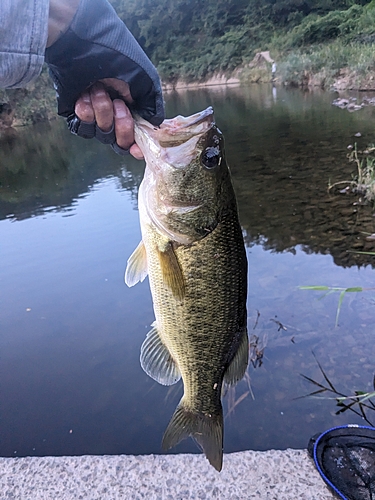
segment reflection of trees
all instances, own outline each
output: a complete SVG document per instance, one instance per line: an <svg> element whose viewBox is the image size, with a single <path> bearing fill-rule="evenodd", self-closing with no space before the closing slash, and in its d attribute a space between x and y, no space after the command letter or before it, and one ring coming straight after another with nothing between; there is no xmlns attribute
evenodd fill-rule
<svg viewBox="0 0 375 500"><path fill-rule="evenodd" d="M192 113L213 104L217 122L224 133L228 160L232 171L246 243L250 245L257 244L278 252L291 251L298 245L308 253L331 254L338 266L366 265L373 257L347 252L351 251L374 251L373 242L366 240L366 234L375 233L375 220L371 207L358 204L358 196L327 194L328 179L334 182L351 176L352 168L346 157L346 146L354 140L353 134L360 130L359 148L373 141L372 123L368 116L373 110L365 108L360 114L345 113L330 106L331 95L325 94L317 99L314 94L278 89L277 101L272 103L272 89L264 86L254 86L250 89L216 87L216 89L167 94L167 116ZM29 217L52 207L60 210L70 206L76 198L85 193L100 179L114 175L122 188L128 190L135 201L143 173L143 163L128 157L118 157L108 148L94 141L87 141L70 135L61 120L48 125L22 129L15 136L0 141L0 219L10 214L17 218Z"/></svg>
<svg viewBox="0 0 375 500"><path fill-rule="evenodd" d="M272 200L271 210L261 210L270 200L262 196L262 202L258 210L251 211L251 205L240 195L238 200L241 212L241 219L245 232L245 241L247 245L260 244L266 249L278 252L289 251L293 252L297 244L307 253L331 254L336 264L345 267L366 265L372 262L373 258L369 256L351 253L357 251L374 251L374 243L366 240L366 234L374 233L374 221L370 207L366 206L358 206L354 208L352 204L355 199L346 197L320 199L315 206L301 202L290 207L293 211L282 205L281 201L279 205Z"/></svg>
<svg viewBox="0 0 375 500"><path fill-rule="evenodd" d="M250 107L249 112L244 112L237 106L238 120L245 131L240 135L229 129L225 132L228 156L233 172L233 179L237 194L241 220L247 245L260 244L265 248L279 252L293 251L298 244L307 253L331 254L336 264L342 266L364 265L372 262L372 257L356 254L349 251L373 251L373 242L366 240L366 233L371 234L375 232L375 223L372 207L359 204L357 196L327 193L328 182L350 177L353 168L346 159L347 146L353 139L353 133L361 129L363 145L372 138L372 122L366 116L340 115L320 99L314 106L314 100L308 95L301 97L292 93L263 116L257 106ZM293 100L297 98L297 112L293 107Z"/></svg>
<svg viewBox="0 0 375 500"><path fill-rule="evenodd" d="M126 165L127 166L123 165L119 177L121 188L126 190L130 192L135 204L137 205L138 189L143 177L144 168L141 162L130 158Z"/></svg>
<svg viewBox="0 0 375 500"><path fill-rule="evenodd" d="M336 264L342 266L364 265L372 262L374 257L352 253L348 251L374 251L373 242L367 241L365 233L375 233L375 221L372 208L358 204L358 197L327 193L328 181L333 182L351 177L353 170L346 157L348 144L358 141L360 148L374 141L372 110L365 109L355 114L343 113L331 107L332 93L306 92L277 88L276 100L273 95L271 86L255 85L246 88L239 87L227 90L223 87L207 90L173 93L168 100L170 115L177 111L184 114L189 105L196 111L210 104L214 107L216 120L225 137L227 159L231 169L239 206L241 222L245 232L245 240L248 245L260 244L265 248L278 252L294 250L298 244L307 253L331 254ZM363 134L359 140L353 136L358 130Z"/></svg>
<svg viewBox="0 0 375 500"><path fill-rule="evenodd" d="M110 148L104 147L95 141L88 141L72 136L66 129L64 122L60 121L22 129L0 136L0 219L11 215L16 218L24 218L41 213L47 208L64 209L72 204L73 200L85 193L101 178L115 175L119 180L121 187L130 191L136 196L143 172L143 164L128 157L124 160L116 156Z"/></svg>

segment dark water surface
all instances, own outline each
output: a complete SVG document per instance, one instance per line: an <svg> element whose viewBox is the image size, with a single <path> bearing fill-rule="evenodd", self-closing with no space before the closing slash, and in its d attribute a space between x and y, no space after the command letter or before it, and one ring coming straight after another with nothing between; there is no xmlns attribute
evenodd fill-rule
<svg viewBox="0 0 375 500"><path fill-rule="evenodd" d="M161 387L140 369L138 350L154 319L148 281L128 290L122 279L127 259L140 240L136 195L143 173L143 164L130 158L120 158L103 146L70 136L62 122L19 130L16 137L0 138L0 456L161 453L161 438L181 394L181 386ZM301 373L322 383L323 379L312 350L336 388L346 394L372 390L375 361L375 293L371 290L344 296L338 324L335 328L338 292L322 298L319 292L300 290L299 285L318 285L373 288L375 257L353 253L347 250L375 251L375 243L365 239L367 234L375 233L375 221L372 208L361 204L356 196L327 193L328 182L350 179L355 167L347 162L347 146L357 141L360 148L375 140L375 108L366 108L354 114L330 106L335 94L277 90L265 85L246 88L213 88L166 95L168 116L194 113L212 104L226 140L227 158L232 170L249 260L248 334L257 336L265 347L262 367L249 367L250 388L244 380L225 398L225 452L247 449L262 450L271 448L306 447L310 435L338 424L365 422L358 416L347 413L336 415L335 400L310 398L294 399L316 389L300 377ZM171 451L198 451L189 439Z"/></svg>

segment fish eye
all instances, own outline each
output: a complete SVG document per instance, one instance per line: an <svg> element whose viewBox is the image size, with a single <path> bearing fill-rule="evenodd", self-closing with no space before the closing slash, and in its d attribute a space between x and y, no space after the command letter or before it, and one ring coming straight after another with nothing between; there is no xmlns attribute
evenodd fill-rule
<svg viewBox="0 0 375 500"><path fill-rule="evenodd" d="M203 152L201 156L201 161L204 166L208 169L212 169L220 165L221 161L221 155L219 147L207 147Z"/></svg>

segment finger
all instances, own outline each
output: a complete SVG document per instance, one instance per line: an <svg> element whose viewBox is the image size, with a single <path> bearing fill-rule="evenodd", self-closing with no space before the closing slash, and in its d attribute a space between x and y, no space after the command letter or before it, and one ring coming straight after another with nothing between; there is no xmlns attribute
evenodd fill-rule
<svg viewBox="0 0 375 500"><path fill-rule="evenodd" d="M79 119L85 122L94 122L95 118L94 110L91 101L90 96L88 92L84 92L81 96L76 102L75 109L75 113Z"/></svg>
<svg viewBox="0 0 375 500"><path fill-rule="evenodd" d="M113 122L113 105L111 100L108 94L105 90L102 84L96 83L90 90L90 95L95 117L96 122L98 127L105 132L110 130L112 126Z"/></svg>
<svg viewBox="0 0 375 500"><path fill-rule="evenodd" d="M133 99L130 93L130 89L128 84L125 82L119 79L113 78L107 78L99 80L105 85L105 86L113 89L122 97L125 102L129 104L133 103Z"/></svg>
<svg viewBox="0 0 375 500"><path fill-rule="evenodd" d="M123 101L116 99L113 102L115 129L115 131L117 144L123 149L129 149L134 142L134 124L132 116L129 110Z"/></svg>
<svg viewBox="0 0 375 500"><path fill-rule="evenodd" d="M145 157L137 144L133 144L130 148L129 150L131 155L135 158L139 160L143 159Z"/></svg>

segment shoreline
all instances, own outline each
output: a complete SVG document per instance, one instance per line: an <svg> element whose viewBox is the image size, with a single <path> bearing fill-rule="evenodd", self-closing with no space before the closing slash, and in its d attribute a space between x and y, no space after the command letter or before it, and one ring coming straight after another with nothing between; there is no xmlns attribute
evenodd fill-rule
<svg viewBox="0 0 375 500"><path fill-rule="evenodd" d="M216 86L248 85L261 84L273 84L277 86L291 87L310 90L319 89L328 92L336 91L337 92L353 91L362 92L375 92L375 75L370 74L362 80L359 80L356 74L348 71L342 70L329 85L326 84L325 79L321 77L319 73L306 73L302 80L290 81L286 81L280 80L280 77L273 81L271 75L264 77L264 75L258 79L257 78L251 79L251 73L246 73L246 78L242 76L242 72L246 72L246 68L241 68L230 74L217 74L204 81L187 82L183 80L178 80L174 83L162 82L162 89L164 92L202 88Z"/></svg>
<svg viewBox="0 0 375 500"><path fill-rule="evenodd" d="M218 72L206 80L202 81L187 81L180 79L173 82L162 81L162 89L165 93L223 86L230 86L262 84L272 84L279 86L291 87L312 90L319 88L324 91L343 93L347 91L370 92L375 92L375 74L370 73L361 78L353 71L346 68L339 71L333 80L328 84L326 79L322 74L305 72L296 76L294 81L285 81L281 74L276 76L276 80L272 82L271 71L265 68L253 70L247 66L243 66L229 73ZM12 109L12 126L17 127L50 121L57 118L55 92L51 82L43 73L39 80L28 88L13 90L8 94L3 90L0 94L0 104L10 105ZM0 114L0 133L9 127L9 117L4 114L5 107Z"/></svg>
<svg viewBox="0 0 375 500"><path fill-rule="evenodd" d="M321 478L306 450L285 450L247 451L224 454L223 470L219 473L213 469L202 454L155 455L122 455L4 458L0 458L0 499L45 500L112 500L137 499L157 500L208 499L245 500L251 499L270 500L334 500L334 497Z"/></svg>
<svg viewBox="0 0 375 500"><path fill-rule="evenodd" d="M243 83L239 77L239 70L238 70L228 75L221 73L214 75L205 81L201 81L187 82L183 80L178 80L174 83L166 82L162 82L162 90L168 92L168 91L179 90L192 89L216 86L238 85Z"/></svg>

